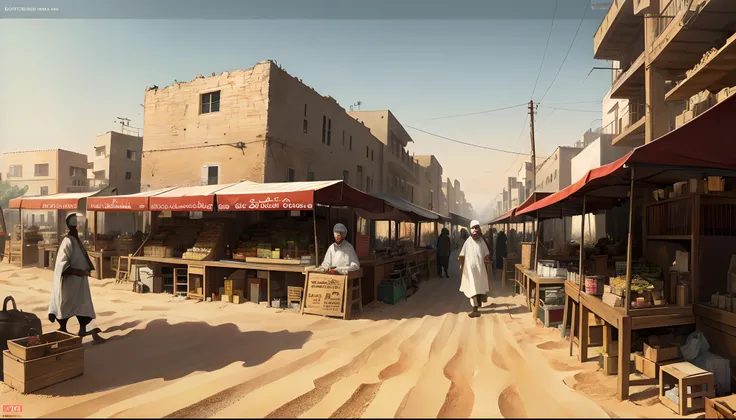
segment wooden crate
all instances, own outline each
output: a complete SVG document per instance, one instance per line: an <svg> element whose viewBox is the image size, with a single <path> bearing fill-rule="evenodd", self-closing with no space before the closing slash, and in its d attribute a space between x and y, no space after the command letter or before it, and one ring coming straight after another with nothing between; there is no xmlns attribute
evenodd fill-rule
<svg viewBox="0 0 736 420"><path fill-rule="evenodd" d="M12 355L24 361L28 361L64 352L82 346L82 337L59 331L48 332L40 336L42 344L27 347L28 337L11 340L7 341L8 349Z"/></svg>
<svg viewBox="0 0 736 420"><path fill-rule="evenodd" d="M692 412L703 410L705 406L705 398L711 398L715 396L715 392L714 375L710 372L701 369L688 362L681 362L665 365L660 367L659 378L660 389L659 396L661 402L676 413L682 416L688 415ZM677 384L679 389L679 403L676 403L668 398L665 394L666 386ZM695 390L701 386L705 386L705 390Z"/></svg>
<svg viewBox="0 0 736 420"><path fill-rule="evenodd" d="M705 418L709 419L728 418L736 418L736 408L736 395L732 395L728 396L715 398L705 398Z"/></svg>
<svg viewBox="0 0 736 420"><path fill-rule="evenodd" d="M3 351L4 383L24 394L33 392L84 374L84 347L78 347L64 352L27 361L22 360L12 354L7 350Z"/></svg>
<svg viewBox="0 0 736 420"><path fill-rule="evenodd" d="M553 327L557 325L562 323L564 312L564 305L545 305L542 299L539 302L539 309L538 318L546 328Z"/></svg>
<svg viewBox="0 0 736 420"><path fill-rule="evenodd" d="M617 375L618 369L618 356L612 356L607 353L602 353L599 360L599 365L602 370L604 374L610 376Z"/></svg>

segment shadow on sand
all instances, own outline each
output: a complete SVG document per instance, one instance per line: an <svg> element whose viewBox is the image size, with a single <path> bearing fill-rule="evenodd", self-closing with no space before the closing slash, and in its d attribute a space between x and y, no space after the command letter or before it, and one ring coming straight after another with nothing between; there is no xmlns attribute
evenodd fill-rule
<svg viewBox="0 0 736 420"><path fill-rule="evenodd" d="M284 330L276 332L254 331L243 332L234 324L212 326L203 322L189 322L170 324L163 318L148 323L144 329L133 330L124 335L111 337L105 344L94 346L85 346L85 372L83 376L38 391L37 394L53 396L76 396L123 387L158 378L168 381L178 379L198 371L212 372L236 362L242 362L242 366L249 367L262 364L281 351L301 348L311 338L312 332L291 332ZM62 417L63 412L51 413Z"/></svg>

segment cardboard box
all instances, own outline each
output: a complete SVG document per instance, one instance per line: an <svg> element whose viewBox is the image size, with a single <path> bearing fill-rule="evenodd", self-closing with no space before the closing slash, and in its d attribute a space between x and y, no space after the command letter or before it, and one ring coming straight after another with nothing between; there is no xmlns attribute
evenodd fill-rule
<svg viewBox="0 0 736 420"><path fill-rule="evenodd" d="M736 395L732 395L728 396L715 398L705 398L705 419L730 418L736 418Z"/></svg>
<svg viewBox="0 0 736 420"><path fill-rule="evenodd" d="M230 303L232 301L230 296L224 294L222 295L221 296L221 300L222 302L226 302Z"/></svg>
<svg viewBox="0 0 736 420"><path fill-rule="evenodd" d="M618 365L618 357L609 355L610 354L603 353L599 359L599 366L603 371L605 375L617 375L618 369L617 371Z"/></svg>
<svg viewBox="0 0 736 420"><path fill-rule="evenodd" d="M645 343L644 342L643 351L643 356L647 359L651 361L656 363L676 359L680 357L680 352L679 345L675 344L666 345L658 346L651 346Z"/></svg>
<svg viewBox="0 0 736 420"><path fill-rule="evenodd" d="M242 295L233 295L232 298L232 303L236 304L240 304L245 302L246 301Z"/></svg>
<svg viewBox="0 0 736 420"><path fill-rule="evenodd" d="M707 186L708 192L723 192L725 188L725 181L723 177L717 176L709 176L707 179Z"/></svg>
<svg viewBox="0 0 736 420"><path fill-rule="evenodd" d="M647 359L641 352L637 352L634 356L635 360L635 370L640 373L647 378L654 379L658 378L658 373L657 364L653 361Z"/></svg>
<svg viewBox="0 0 736 420"><path fill-rule="evenodd" d="M677 250L676 255L674 267L674 271L681 272L689 272L690 253Z"/></svg>
<svg viewBox="0 0 736 420"><path fill-rule="evenodd" d="M618 341L611 341L611 342L608 347L607 354L612 357L617 357L618 355Z"/></svg>

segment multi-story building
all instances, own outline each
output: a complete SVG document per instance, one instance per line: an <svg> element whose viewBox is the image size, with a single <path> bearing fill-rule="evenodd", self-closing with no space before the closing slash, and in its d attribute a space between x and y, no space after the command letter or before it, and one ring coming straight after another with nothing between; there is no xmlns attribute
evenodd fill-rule
<svg viewBox="0 0 736 420"><path fill-rule="evenodd" d="M87 155L61 149L12 152L3 154L3 163L2 172L10 184L21 188L28 187L27 196L45 195L68 192L82 192L87 191Z"/></svg>
<svg viewBox="0 0 736 420"><path fill-rule="evenodd" d="M604 133L614 136L613 145L635 147L656 139L688 121L729 95L736 80L732 78L733 71L724 70L723 64L732 48L736 26L736 2L729 0L615 0L611 6L594 37L594 58L612 61L613 66L612 87L604 100ZM704 60L704 54L710 55Z"/></svg>
<svg viewBox="0 0 736 420"><path fill-rule="evenodd" d="M541 192L555 192L570 185L572 181L571 166L571 161L582 149L577 147L559 146L552 155L545 159L537 169L536 180L537 184L535 190Z"/></svg>
<svg viewBox="0 0 736 420"><path fill-rule="evenodd" d="M190 82L178 82L162 89L152 87L145 92L144 155L142 161L142 190L171 186L229 183L244 180L259 182L280 182L343 179L351 185L368 192L378 192L381 184L384 147L368 127L349 115L333 98L321 95L270 61L257 63L252 69L227 72L209 77L198 76Z"/></svg>
<svg viewBox="0 0 736 420"><path fill-rule="evenodd" d="M377 111L351 111L347 113L369 129L371 133L384 145L383 161L380 169L381 179L379 186L380 191L416 203L421 180L420 167L407 149L408 143L414 142L410 136L395 116L389 110L381 110Z"/></svg>
<svg viewBox="0 0 736 420"><path fill-rule="evenodd" d="M427 155L425 156L416 156L415 158L420 168L420 185L419 189L420 193L419 201L414 203L420 206L436 212L441 211L442 189L442 185L443 169L436 157L433 155Z"/></svg>
<svg viewBox="0 0 736 420"><path fill-rule="evenodd" d="M100 189L108 186L116 189L118 195L140 193L141 175L141 162L143 141L141 137L118 133L112 131L96 137L94 148L94 153L91 164L92 168L88 171L90 187Z"/></svg>

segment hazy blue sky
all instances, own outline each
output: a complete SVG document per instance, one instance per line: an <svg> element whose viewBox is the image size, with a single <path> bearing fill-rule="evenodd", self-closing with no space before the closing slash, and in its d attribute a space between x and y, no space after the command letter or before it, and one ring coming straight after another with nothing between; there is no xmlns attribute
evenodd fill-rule
<svg viewBox="0 0 736 420"><path fill-rule="evenodd" d="M488 110L529 101L545 49L555 1L539 0L537 14L549 19L524 19L524 12L502 15L486 20L172 20L134 19L54 20L0 19L0 152L61 147L89 154L96 135L118 128L115 117L130 117L134 126L143 127L143 91L150 85L167 86L176 79L189 81L197 75L250 67L261 60L272 59L322 94L335 97L344 108L360 99L363 110L388 108L405 124L463 141L529 153L529 133L525 107L472 116L435 120L430 118ZM558 145L570 145L591 127L600 126L601 100L610 86L610 72L596 71L586 78L593 66L609 66L593 59L592 38L603 12L590 10L568 58L537 114L537 154L547 156ZM417 154L436 154L447 176L459 179L477 210L502 189L507 174L515 173L523 160L512 155L467 147L408 129L416 142L409 148ZM534 100L539 100L549 86L573 38L587 0L562 0ZM592 112L577 112L548 109L545 105ZM516 162L508 173L504 173L516 158Z"/></svg>

